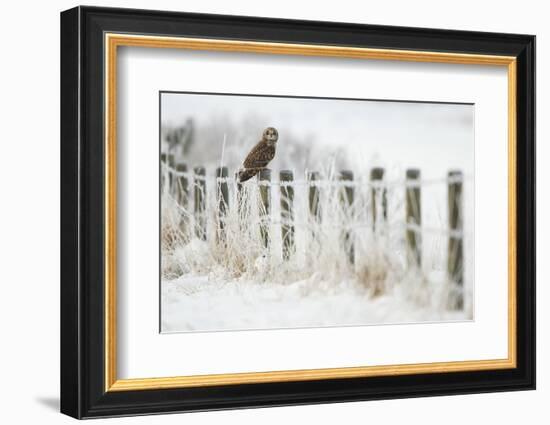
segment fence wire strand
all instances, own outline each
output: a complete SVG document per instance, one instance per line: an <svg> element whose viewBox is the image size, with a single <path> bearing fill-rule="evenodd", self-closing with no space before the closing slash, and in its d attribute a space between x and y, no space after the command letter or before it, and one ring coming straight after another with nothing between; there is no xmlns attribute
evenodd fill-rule
<svg viewBox="0 0 550 425"><path fill-rule="evenodd" d="M391 181L377 180L365 180L341 181L336 179L328 180L295 180L288 182L282 182L279 180L266 181L266 180L256 182L256 186L281 187L285 187L289 186L298 187L317 187L321 188L334 187L352 187L357 188L361 187L377 189L389 189L399 187L411 188L442 184L448 184L468 182L472 178L461 176L453 176L455 175L444 178L432 179L415 179L413 180L403 179ZM189 179L200 180L208 180L208 176L198 175L191 171L179 171L171 167L167 163L162 163L163 169L167 174L177 177L185 177ZM215 181L221 183L239 183L235 177L218 177L214 176Z"/></svg>
<svg viewBox="0 0 550 425"><path fill-rule="evenodd" d="M274 180L270 181L262 180L255 183L259 187L313 187L329 189L348 188L384 189L425 187L430 185L463 183L472 179L461 175L452 175L445 178L433 179L418 179L414 180L404 179L391 181L377 180L363 180L343 181L334 179L326 180L300 180L286 181ZM413 223L396 224L406 230L419 234L425 233L437 234L455 239L462 239L465 233L461 230L424 226ZM263 225L311 227L311 223L288 219L283 217L275 217L267 215L250 224ZM194 181L208 181L210 176L199 175L191 171L179 171L171 167L166 163L161 161L163 175L171 175L175 177L184 177ZM367 221L353 221L347 224L323 221L322 226L352 230L355 229L372 227L374 223ZM223 177L211 176L216 184L223 183L231 183L235 188L239 183L235 177ZM182 214L190 216L194 213L189 209L183 208L174 198L174 203Z"/></svg>

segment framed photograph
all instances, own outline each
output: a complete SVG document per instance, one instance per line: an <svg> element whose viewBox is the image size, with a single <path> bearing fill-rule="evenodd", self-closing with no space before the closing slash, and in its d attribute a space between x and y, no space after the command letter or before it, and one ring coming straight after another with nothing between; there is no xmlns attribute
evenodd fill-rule
<svg viewBox="0 0 550 425"><path fill-rule="evenodd" d="M61 222L61 412L79 418L533 389L535 385L535 36L120 9L78 7L61 13Z"/></svg>

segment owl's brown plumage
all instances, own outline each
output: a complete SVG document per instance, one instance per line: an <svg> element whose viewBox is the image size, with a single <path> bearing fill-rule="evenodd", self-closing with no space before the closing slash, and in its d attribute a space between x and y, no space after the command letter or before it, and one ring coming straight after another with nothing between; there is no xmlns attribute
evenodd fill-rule
<svg viewBox="0 0 550 425"><path fill-rule="evenodd" d="M274 158L276 151L276 145L278 138L278 131L273 127L267 127L262 134L262 139L254 146L245 159L243 163L243 168L238 173L238 180L242 183L252 178L268 165L270 161Z"/></svg>

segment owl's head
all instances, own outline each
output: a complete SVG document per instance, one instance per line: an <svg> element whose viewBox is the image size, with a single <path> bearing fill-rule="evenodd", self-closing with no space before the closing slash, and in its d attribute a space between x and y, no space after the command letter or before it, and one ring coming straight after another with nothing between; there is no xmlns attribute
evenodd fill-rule
<svg viewBox="0 0 550 425"><path fill-rule="evenodd" d="M262 137L262 138L270 144L274 144L277 142L278 138L278 131L273 127L267 127L264 131Z"/></svg>

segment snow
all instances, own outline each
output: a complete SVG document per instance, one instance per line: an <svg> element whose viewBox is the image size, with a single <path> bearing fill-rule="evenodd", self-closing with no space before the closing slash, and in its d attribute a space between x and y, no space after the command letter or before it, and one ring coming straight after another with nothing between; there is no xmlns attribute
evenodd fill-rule
<svg viewBox="0 0 550 425"><path fill-rule="evenodd" d="M343 280L339 283L323 281L321 277L317 276L287 284L259 282L241 279L229 281L206 276L184 275L175 280L162 280L162 305L161 320L163 333L198 331L247 330L362 325L454 321L471 319L471 311L452 311L445 309L443 300L447 296L446 286L439 283L429 283L412 276L383 295L375 296L361 284L352 280Z"/></svg>

